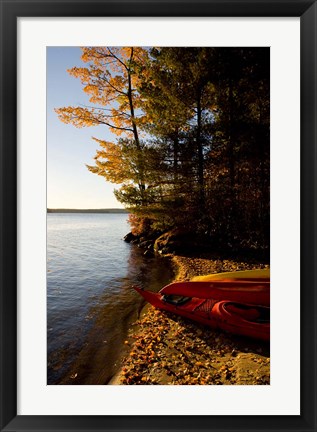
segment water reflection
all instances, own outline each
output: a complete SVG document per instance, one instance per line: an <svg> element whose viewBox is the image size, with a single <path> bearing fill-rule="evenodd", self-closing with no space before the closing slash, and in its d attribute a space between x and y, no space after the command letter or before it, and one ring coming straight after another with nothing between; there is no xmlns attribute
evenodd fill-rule
<svg viewBox="0 0 317 432"><path fill-rule="evenodd" d="M144 257L143 251L132 244L128 262L128 268L127 275L123 278L114 278L108 282L98 299L82 320L83 329L88 330L86 339L78 347L78 341L74 340L72 345L66 350L57 350L51 358L51 371L48 378L49 384L84 384L89 385L106 384L118 370L120 366L120 359L124 352L124 342L131 324L136 321L144 303L143 299L132 289L132 285L137 285L149 290L157 291L170 282L173 276L171 266L166 259L159 257Z"/></svg>

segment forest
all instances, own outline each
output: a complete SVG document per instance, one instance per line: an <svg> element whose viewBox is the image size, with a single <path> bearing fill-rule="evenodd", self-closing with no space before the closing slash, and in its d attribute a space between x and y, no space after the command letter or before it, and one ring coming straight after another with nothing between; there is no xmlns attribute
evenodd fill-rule
<svg viewBox="0 0 317 432"><path fill-rule="evenodd" d="M79 128L100 125L109 129L113 137L111 141L104 140L102 135L94 138L97 147L93 165L86 165L89 171L118 186L115 191L116 198L128 210L132 233L143 238L156 238L165 233L174 233L216 251L259 251L269 256L270 225L270 48L238 47L231 48L195 47L83 47L81 59L87 66L68 69L69 74L81 81L84 92L89 95L89 105L60 107L55 110L60 120Z"/></svg>

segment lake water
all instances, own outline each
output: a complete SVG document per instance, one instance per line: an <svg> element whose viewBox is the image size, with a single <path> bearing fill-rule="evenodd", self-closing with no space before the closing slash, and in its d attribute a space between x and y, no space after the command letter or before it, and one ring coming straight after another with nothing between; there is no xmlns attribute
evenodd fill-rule
<svg viewBox="0 0 317 432"><path fill-rule="evenodd" d="M47 342L48 384L106 384L117 371L120 366L120 359L124 352L124 343L128 330L136 319L143 305L143 300L131 287L137 285L156 292L172 279L172 272L167 262L159 257L144 257L142 250L123 241L123 237L130 230L127 220L127 214L56 214L52 213L47 215Z"/></svg>

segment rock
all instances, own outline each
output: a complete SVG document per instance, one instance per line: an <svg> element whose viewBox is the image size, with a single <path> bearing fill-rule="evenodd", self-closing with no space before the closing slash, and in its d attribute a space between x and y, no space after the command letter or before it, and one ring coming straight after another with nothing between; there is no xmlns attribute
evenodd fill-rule
<svg viewBox="0 0 317 432"><path fill-rule="evenodd" d="M154 250L159 253L167 254L170 253L174 253L174 254L187 249L190 248L192 249L194 244L194 239L191 233L186 231L174 230L165 233L158 237L155 242L154 246Z"/></svg>
<svg viewBox="0 0 317 432"><path fill-rule="evenodd" d="M133 242L131 241L136 241L137 239L137 235L136 237L133 233L132 235L132 232L130 232L124 236L123 240L128 243Z"/></svg>

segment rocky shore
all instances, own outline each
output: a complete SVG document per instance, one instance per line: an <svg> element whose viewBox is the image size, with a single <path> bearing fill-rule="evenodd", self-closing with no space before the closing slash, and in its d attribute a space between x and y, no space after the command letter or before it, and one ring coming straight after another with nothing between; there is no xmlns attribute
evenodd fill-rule
<svg viewBox="0 0 317 432"><path fill-rule="evenodd" d="M121 372L109 383L124 385L264 385L270 384L270 355L269 344L245 338L232 335L199 325L190 321L162 311L156 310L151 306L147 306L138 320L136 329L132 329L125 343L128 353L122 362ZM195 258L181 255L170 255L171 259L175 267L175 280L189 280L195 276L229 271L248 270L259 268L268 268L268 265L241 261L217 259L210 255L206 254Z"/></svg>

